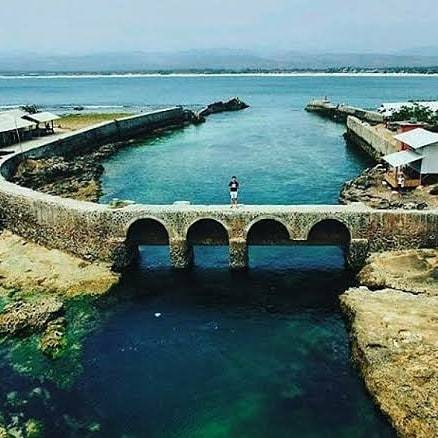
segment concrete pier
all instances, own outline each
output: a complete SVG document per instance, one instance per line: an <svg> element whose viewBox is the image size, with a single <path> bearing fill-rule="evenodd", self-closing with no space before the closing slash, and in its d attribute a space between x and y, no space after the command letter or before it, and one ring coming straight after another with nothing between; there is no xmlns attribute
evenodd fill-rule
<svg viewBox="0 0 438 438"><path fill-rule="evenodd" d="M336 105L327 100L314 100L307 105L305 109L309 112L313 112L340 122L346 122L349 116L354 116L361 120L374 124L384 122L384 116L377 112L342 104L343 105Z"/></svg>

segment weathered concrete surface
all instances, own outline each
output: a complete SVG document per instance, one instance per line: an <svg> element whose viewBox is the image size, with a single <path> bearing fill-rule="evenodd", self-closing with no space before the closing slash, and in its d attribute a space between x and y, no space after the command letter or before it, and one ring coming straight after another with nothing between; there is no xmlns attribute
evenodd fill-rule
<svg viewBox="0 0 438 438"><path fill-rule="evenodd" d="M35 192L4 181L0 185L0 206L5 226L15 233L42 245L66 251L88 260L101 260L117 265L130 258L122 256L129 243L126 238L130 227L135 221L145 218L150 218L162 224L172 241L179 242L179 246L184 246L190 226L200 219L208 219L223 226L227 233L229 241L244 241L251 226L258 221L266 219L274 219L283 225L290 234L290 244L307 240L312 229L315 225L326 220L334 220L348 231L353 241L360 239L369 241L369 251L380 251L394 249L428 247L438 247L438 215L435 210L426 212L397 210L385 211L377 211L362 205L336 206L242 206L237 209L231 209L227 206L182 206L178 205L158 206L134 205L119 209L112 209L107 206L60 198ZM174 254L189 254L189 251L173 251ZM187 263L183 261L175 265L183 266Z"/></svg>
<svg viewBox="0 0 438 438"><path fill-rule="evenodd" d="M352 288L341 296L341 305L350 322L353 358L361 371L366 385L378 406L388 417L400 436L407 437L429 438L438 436L438 296L415 295L391 289L386 289L374 292L366 288Z"/></svg>
<svg viewBox="0 0 438 438"><path fill-rule="evenodd" d="M360 147L372 157L376 160L380 160L384 156L399 151L399 143L389 134L389 131L380 126L373 126L353 116L349 116L347 119L347 140L352 142Z"/></svg>

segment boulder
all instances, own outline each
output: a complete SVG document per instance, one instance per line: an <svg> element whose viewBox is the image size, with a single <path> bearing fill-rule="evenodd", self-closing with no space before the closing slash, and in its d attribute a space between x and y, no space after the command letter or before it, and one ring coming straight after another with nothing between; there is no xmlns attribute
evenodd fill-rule
<svg viewBox="0 0 438 438"><path fill-rule="evenodd" d="M198 117L203 118L212 114L231 111L236 111L245 109L249 107L248 105L236 97L224 102L221 101L213 103L209 105L203 109L198 113Z"/></svg>
<svg viewBox="0 0 438 438"><path fill-rule="evenodd" d="M43 298L33 302L28 302L21 300L12 303L6 306L0 316L0 334L5 335L27 335L39 332L45 329L50 321L60 316L64 312L64 307L62 302L55 298Z"/></svg>

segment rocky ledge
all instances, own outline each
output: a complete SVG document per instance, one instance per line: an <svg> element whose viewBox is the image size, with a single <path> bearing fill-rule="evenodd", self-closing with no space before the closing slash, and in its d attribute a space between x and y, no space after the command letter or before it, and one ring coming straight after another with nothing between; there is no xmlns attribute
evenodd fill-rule
<svg viewBox="0 0 438 438"><path fill-rule="evenodd" d="M90 263L57 250L51 250L32 243L7 231L3 231L0 235L0 287L10 290L21 290L31 292L54 294L69 297L80 295L97 295L105 293L119 281L119 276L110 270L110 266L102 263Z"/></svg>
<svg viewBox="0 0 438 438"><path fill-rule="evenodd" d="M28 302L21 300L7 304L0 315L0 335L10 335L14 336L21 335L27 335L40 332L46 328L49 322L62 314L63 310L63 303L59 300L53 297L38 299L32 302Z"/></svg>
<svg viewBox="0 0 438 438"><path fill-rule="evenodd" d="M92 151L82 151L79 155L66 157L61 156L39 159L28 159L19 164L15 174L11 181L17 184L46 193L84 201L97 202L101 194L101 189L100 178L103 173L104 169L101 162L116 152L131 142L120 142L104 145Z"/></svg>
<svg viewBox="0 0 438 438"><path fill-rule="evenodd" d="M363 171L357 178L345 183L341 190L339 201L343 204L349 204L355 202L362 202L374 208L381 209L399 209L397 208L422 210L433 208L438 208L438 184L426 187L421 186L415 189L407 190L403 193L394 190L384 181L385 169L381 164Z"/></svg>
<svg viewBox="0 0 438 438"><path fill-rule="evenodd" d="M438 296L438 249L421 249L419 250L408 250L389 252L373 255L367 260L366 264L359 274L358 277L360 284L374 290L388 288L396 289L414 294L424 294L430 296Z"/></svg>
<svg viewBox="0 0 438 438"><path fill-rule="evenodd" d="M360 283L370 285L350 289L340 297L341 307L349 322L351 329L352 356L362 375L369 391L379 408L385 413L400 436L427 438L438 435L438 279L438 250L419 250L373 255L359 275ZM381 288L376 290L370 288Z"/></svg>

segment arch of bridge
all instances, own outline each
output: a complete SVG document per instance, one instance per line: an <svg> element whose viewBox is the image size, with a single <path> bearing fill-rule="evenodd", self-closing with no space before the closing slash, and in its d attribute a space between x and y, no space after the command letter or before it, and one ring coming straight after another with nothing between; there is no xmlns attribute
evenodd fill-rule
<svg viewBox="0 0 438 438"><path fill-rule="evenodd" d="M350 223L338 214L333 215L309 213L304 206L302 213L296 208L291 208L289 215L283 211L279 214L257 214L257 206L251 206L251 210L242 210L230 213L227 206L221 210L219 206L214 208L215 212L204 213L201 208L197 211L197 206L191 206L184 210L173 211L167 205L161 208L155 207L153 212L138 212L132 218L128 209L125 211L126 217L122 222L126 222L121 229L121 238L127 236L128 231L132 225L139 221L144 220L156 221L164 227L169 235L169 239L186 240L191 229L198 224L204 224L204 233L208 239L207 231L210 225L214 234L213 228L215 223L226 232L228 241L234 240L247 241L250 232L254 232L263 225L282 228L287 232L290 241L308 241L311 232L318 224L331 223L337 223L349 233L350 238L361 237L354 223ZM223 212L229 213L224 216Z"/></svg>

